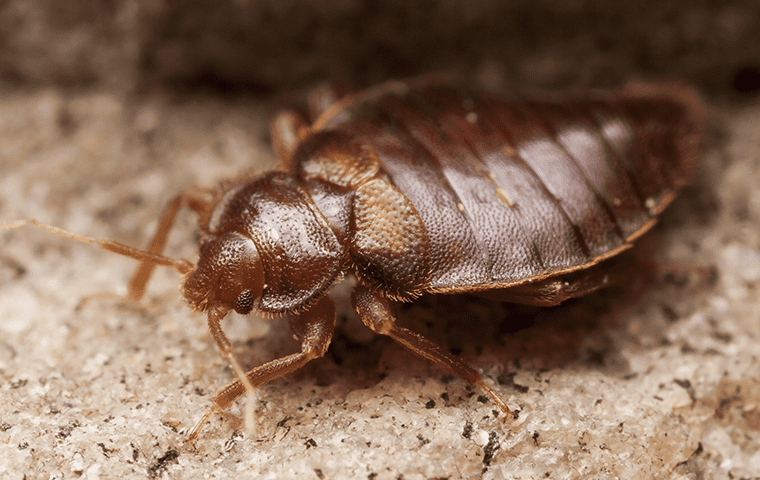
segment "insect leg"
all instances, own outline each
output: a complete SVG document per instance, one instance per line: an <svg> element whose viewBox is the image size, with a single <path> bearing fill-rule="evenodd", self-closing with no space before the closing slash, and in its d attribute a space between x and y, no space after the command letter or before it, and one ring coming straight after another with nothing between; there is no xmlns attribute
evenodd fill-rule
<svg viewBox="0 0 760 480"><path fill-rule="evenodd" d="M149 255L160 255L165 245L179 209L186 207L196 212L201 219L209 217L213 204L207 197L210 191L195 187L174 198L165 208L161 216L159 227L146 251ZM128 291L128 299L139 300L144 293L148 281L157 263L147 254L144 258L134 257L142 261L132 278Z"/></svg>
<svg viewBox="0 0 760 480"><path fill-rule="evenodd" d="M273 148L280 163L280 168L284 171L291 171L291 160L292 154L306 136L313 131L310 120L314 121L341 98L346 95L347 90L333 85L325 84L313 90L309 96L309 120L298 112L288 110L280 112L270 124L270 130Z"/></svg>
<svg viewBox="0 0 760 480"><path fill-rule="evenodd" d="M625 253L595 266L575 272L534 282L516 286L502 290L480 291L479 295L492 300L542 307L549 307L558 305L572 298L578 298L610 286L623 284L642 274L641 270L647 267L636 263Z"/></svg>
<svg viewBox="0 0 760 480"><path fill-rule="evenodd" d="M272 121L270 125L270 131L272 139L272 145L275 153L280 163L280 168L284 171L291 171L291 156L301 140L309 131L309 126L305 118L296 112L286 110L278 114Z"/></svg>
<svg viewBox="0 0 760 480"><path fill-rule="evenodd" d="M324 296L320 299L307 311L291 319L290 326L295 336L301 343L301 352L274 360L251 370L241 377L246 379L251 388L264 384L293 372L299 369L311 360L321 357L327 350L331 341L336 319L334 305L328 297ZM229 407L235 400L246 392L246 388L240 378L226 386L214 397L212 407L192 430L188 436L186 442L193 442L197 437L201 429L211 416L217 412ZM212 327L212 333L221 350L225 350L219 342L224 341L229 342L219 328L216 332ZM217 335L223 338L221 341Z"/></svg>
<svg viewBox="0 0 760 480"><path fill-rule="evenodd" d="M350 92L348 88L332 83L324 83L311 90L308 96L309 114L312 121L316 120L320 116L333 105L343 98L347 96Z"/></svg>
<svg viewBox="0 0 760 480"><path fill-rule="evenodd" d="M353 290L352 301L355 309L362 322L375 332L389 336L402 345L422 357L442 367L461 379L483 390L506 416L515 415L515 411L511 410L496 392L487 386L478 372L445 352L438 346L424 337L409 330L396 325L396 319L388 300L372 292L364 286L359 285Z"/></svg>

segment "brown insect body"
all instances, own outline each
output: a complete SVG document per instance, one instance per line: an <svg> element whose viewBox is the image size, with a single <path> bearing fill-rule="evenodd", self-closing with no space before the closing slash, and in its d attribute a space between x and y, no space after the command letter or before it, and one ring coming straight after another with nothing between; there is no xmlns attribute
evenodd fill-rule
<svg viewBox="0 0 760 480"><path fill-rule="evenodd" d="M290 112L274 122L273 135L285 172L272 172L230 188L216 204L205 225L198 267L185 282L185 295L194 310L249 313L254 306L267 313L300 313L291 322L303 350L289 367L277 362L246 374L254 386L287 373L327 350L334 322L333 306L323 293L341 276L351 272L360 280L352 298L360 318L376 332L388 334L412 350L485 390L505 413L512 413L477 373L417 335L396 325L389 301L410 300L424 293L484 292L506 300L549 306L600 288L592 270L569 283L560 275L583 270L630 247L631 241L652 226L658 214L690 176L698 153L702 124L699 109L686 91L642 87L595 100L506 102L491 96L449 86L392 83L338 101L321 114L311 126ZM224 408L245 390L239 380L215 397L216 408Z"/></svg>
<svg viewBox="0 0 760 480"><path fill-rule="evenodd" d="M421 89L390 88L384 94L363 101L349 100L346 108L326 112L298 144L287 166L290 176L276 171L229 190L217 205L206 231L211 237L234 231L251 240L262 258L266 284L258 307L271 314L302 310L343 273L356 273L361 283L391 299L412 299L424 292L453 293L502 289L585 268L624 249L647 228L690 176L698 151L700 125L691 108L669 96L637 96L632 93L601 101L508 103L489 97L438 85ZM185 287L190 300L199 289L192 279L204 269L199 267Z"/></svg>
<svg viewBox="0 0 760 480"><path fill-rule="evenodd" d="M108 241L99 242L102 247L143 261L130 286L130 297L139 298L155 264L168 264L186 274L183 294L193 309L206 312L213 337L239 377L215 396L213 407L188 437L192 440L209 417L255 387L291 372L327 351L335 322L335 309L325 292L344 274L354 274L358 280L352 299L359 318L373 331L390 336L403 345L484 391L506 415L514 413L477 373L424 338L396 325L391 302L412 300L422 294L476 292L507 301L550 306L603 287L604 273L590 267L628 248L633 240L652 226L657 216L691 175L700 148L704 115L692 91L685 86L641 86L594 99L509 101L466 89L427 82L392 82L330 103L321 99L315 104L330 105L309 123L294 112L284 112L273 123L273 139L283 170L236 182L210 200L196 190L179 195L164 212L159 230L146 253ZM302 351L244 372L235 359L219 321L231 310L247 315L254 307L271 314L291 313L290 327L301 344ZM198 266L159 257L178 209L185 206L197 211L202 235Z"/></svg>

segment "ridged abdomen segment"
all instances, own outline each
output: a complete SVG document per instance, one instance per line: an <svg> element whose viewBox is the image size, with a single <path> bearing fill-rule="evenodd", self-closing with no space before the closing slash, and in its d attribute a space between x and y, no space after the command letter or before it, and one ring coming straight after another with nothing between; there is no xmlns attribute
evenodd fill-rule
<svg viewBox="0 0 760 480"><path fill-rule="evenodd" d="M609 99L586 101L525 101L508 103L494 97L449 87L430 86L385 94L347 107L336 122L322 121L326 128L339 130L373 145L381 162L381 170L413 204L425 226L430 243L430 277L428 291L464 291L503 286L584 266L624 248L629 240L644 230L689 176L699 132L688 103L669 94L631 91Z"/></svg>

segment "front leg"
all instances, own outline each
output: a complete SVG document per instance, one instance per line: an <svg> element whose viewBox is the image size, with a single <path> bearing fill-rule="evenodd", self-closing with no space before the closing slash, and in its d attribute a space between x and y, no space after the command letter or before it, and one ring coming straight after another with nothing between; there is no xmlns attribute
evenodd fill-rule
<svg viewBox="0 0 760 480"><path fill-rule="evenodd" d="M485 392L506 416L512 416L517 413L510 409L497 393L485 384L480 374L475 370L445 352L438 346L424 337L409 330L396 325L396 318L393 312L389 301L359 284L352 293L352 302L359 317L366 326L377 333L389 336L402 345L420 356L444 368L454 375Z"/></svg>
<svg viewBox="0 0 760 480"><path fill-rule="evenodd" d="M129 252L113 251L142 261L136 270L129 285L127 298L134 300L140 300L145 291L146 286L156 265L165 264L157 261L154 256L161 254L168 239L169 232L173 226L178 212L183 207L195 211L199 218L199 223L207 223L213 206L214 191L200 187L191 187L173 199L165 208L159 221L159 226L146 251L140 252L131 248ZM180 273L187 274L189 270Z"/></svg>
<svg viewBox="0 0 760 480"><path fill-rule="evenodd" d="M290 326L294 335L301 343L301 351L297 353L271 361L255 368L243 375L238 373L238 379L224 387L214 398L212 407L192 430L185 442L193 442L199 434L201 429L213 414L229 407L235 400L246 392L251 393L254 388L289 374L299 369L312 360L323 356L329 347L334 329L336 317L334 304L327 296L323 296L307 311L297 316L293 316L290 322ZM219 328L215 329L210 320L209 323L215 339L220 348L230 361L234 368L237 363L231 353L227 354L230 349L229 342ZM253 403L249 400L248 408L253 409ZM238 365L235 372L243 372Z"/></svg>

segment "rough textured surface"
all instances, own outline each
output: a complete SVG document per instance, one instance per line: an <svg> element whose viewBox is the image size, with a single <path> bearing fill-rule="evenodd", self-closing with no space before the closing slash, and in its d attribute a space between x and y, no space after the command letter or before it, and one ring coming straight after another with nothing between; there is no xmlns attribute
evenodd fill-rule
<svg viewBox="0 0 760 480"><path fill-rule="evenodd" d="M681 76L709 92L710 131L699 175L642 243L638 255L649 274L633 275L630 283L554 309L526 309L468 297L424 297L401 312L404 324L440 343L483 372L487 380L521 414L515 421L494 417L492 403L387 340L373 336L350 315L346 287L336 289L341 324L327 357L261 390L257 409L259 430L256 439L242 439L241 403L209 423L195 447L181 445L184 436L208 407L210 396L233 377L208 334L204 318L190 313L178 295L179 275L160 269L141 303L129 303L102 293L124 294L135 262L31 227L0 232L0 478L373 478L377 479L484 478L751 478L760 477L760 174L760 104L755 96L734 93L752 84L751 52L758 52L757 29L744 28L751 4L726 3L714 12L706 7L645 9L652 35L639 30L641 7L612 16L583 16L594 4L582 2L559 12L540 2L523 5L523 18L565 18L546 40L530 34L526 20L512 42L525 47L499 57L476 24L489 16L489 3L472 11L448 2L451 30L429 39L417 30L423 18L404 2L382 8L359 31L366 41L340 46L341 26L370 7L360 2L277 3L284 9L264 22L266 33L291 8L300 7L311 23L315 47L305 48L296 28L282 34L299 40L246 50L248 36L233 50L209 32L246 3L215 3L215 17L200 10L171 16L166 3L152 10L133 2L113 2L107 11L79 2L60 2L56 13L44 2L10 1L0 9L4 46L1 67L16 83L0 92L0 224L30 217L80 234L145 246L165 202L191 184L212 185L246 170L261 171L274 166L266 125L283 98L276 86L338 76L363 84L386 77L438 68L463 69L490 86L598 86L640 77ZM296 350L284 320L233 317L224 323L242 363L250 367ZM168 255L195 259L194 218L184 214L170 240ZM431 45L464 45L448 59L404 49L411 39ZM127 25L121 30L94 26L85 19L104 18ZM609 19L583 35L577 18ZM255 98L240 93L251 85L266 86L272 95ZM198 45L218 46L192 58L170 52L203 51ZM155 33L185 24L186 36ZM245 30L240 21L218 35ZM40 28L21 30L18 17ZM149 13L161 21L135 23ZM242 73L232 75L223 65L237 65ZM179 77L183 91L166 86Z"/></svg>

